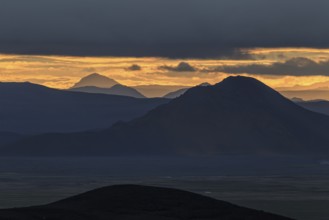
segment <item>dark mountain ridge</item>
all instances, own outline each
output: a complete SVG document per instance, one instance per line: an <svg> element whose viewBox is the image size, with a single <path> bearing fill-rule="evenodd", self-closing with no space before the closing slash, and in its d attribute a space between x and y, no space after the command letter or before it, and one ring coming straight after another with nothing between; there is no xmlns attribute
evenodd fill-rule
<svg viewBox="0 0 329 220"><path fill-rule="evenodd" d="M137 90L147 97L162 97L167 94L184 88L185 89L191 88L187 86L165 85L140 85L138 86L133 86L133 88Z"/></svg>
<svg viewBox="0 0 329 220"><path fill-rule="evenodd" d="M163 98L167 98L172 99L176 98L182 95L188 90L191 88L182 88L184 89L175 90L177 91L170 92L163 96ZM211 84L210 84L206 82L198 85L196 86L211 86Z"/></svg>
<svg viewBox="0 0 329 220"><path fill-rule="evenodd" d="M225 202L182 190L156 187L133 185L116 185L98 189L47 205L35 207L0 210L0 219L23 220L52 219L56 220L73 219L77 220L104 219L112 219L119 220L130 219L147 220L160 219L167 220L190 219L247 220L288 220L288 218L264 212L238 206Z"/></svg>
<svg viewBox="0 0 329 220"><path fill-rule="evenodd" d="M5 153L27 155L149 155L153 154L166 155L208 155L231 154L246 154L313 155L329 155L329 117L305 109L297 105L269 87L253 78L237 76L228 78L213 86L195 87L189 90L182 96L152 110L144 116L125 123L118 123L106 130L98 132L89 132L64 135L50 134L26 139L7 148Z"/></svg>
<svg viewBox="0 0 329 220"><path fill-rule="evenodd" d="M159 105L167 102L167 100L161 99L139 99L114 95L94 94L76 92L72 92L54 89L39 85L30 83L0 83L0 131L3 131L26 134L32 134L52 132L70 132L106 128L120 120L129 120L142 115L151 109Z"/></svg>

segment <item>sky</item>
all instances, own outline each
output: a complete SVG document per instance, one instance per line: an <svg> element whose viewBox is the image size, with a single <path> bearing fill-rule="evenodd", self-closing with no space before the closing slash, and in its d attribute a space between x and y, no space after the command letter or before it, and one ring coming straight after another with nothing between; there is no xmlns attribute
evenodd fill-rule
<svg viewBox="0 0 329 220"><path fill-rule="evenodd" d="M56 88L68 88L82 77L95 72L108 76L128 86L150 84L173 85L196 85L204 82L215 83L232 74L251 75L275 87L289 87L297 84L304 85L329 81L329 29L327 28L329 1L323 0L221 0L217 1L207 0L94 0L1 0L0 15L0 81L28 81Z"/></svg>

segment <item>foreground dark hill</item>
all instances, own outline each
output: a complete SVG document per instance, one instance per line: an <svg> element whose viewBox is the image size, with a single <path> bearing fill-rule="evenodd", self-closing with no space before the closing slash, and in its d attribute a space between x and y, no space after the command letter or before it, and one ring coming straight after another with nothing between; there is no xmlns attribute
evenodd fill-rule
<svg viewBox="0 0 329 220"><path fill-rule="evenodd" d="M119 84L117 84L110 88L101 88L93 86L89 86L74 88L69 89L69 91L74 91L92 93L107 94L112 95L116 95L127 96L137 98L147 98L135 89L130 87Z"/></svg>
<svg viewBox="0 0 329 220"><path fill-rule="evenodd" d="M64 135L49 134L26 139L8 147L0 153L5 154L34 155L146 155L154 154L167 155L207 155L230 154L269 154L292 155L304 154L329 155L329 117L302 108L262 83L252 78L237 76L239 77L230 77L213 86L201 87L196 87L189 90L183 95L167 104L158 107L142 117L127 123L118 123L109 129L98 132L89 132Z"/></svg>
<svg viewBox="0 0 329 220"><path fill-rule="evenodd" d="M67 132L80 131L94 129L106 128L119 120L129 120L142 115L151 109L168 101L160 99L137 99L128 97L97 94L92 94L75 92L71 92L53 89L38 85L29 83L0 83L0 131L6 131L25 134L29 134L51 132Z"/></svg>
<svg viewBox="0 0 329 220"><path fill-rule="evenodd" d="M289 218L237 206L226 202L213 199L208 197L180 190L165 188L131 185L117 185L98 189L54 203L48 205L35 207L4 210L0 210L0 219L23 220L49 219L56 220L72 219L79 220L103 219L126 220L152 220L156 219L163 220L194 219L204 220L208 219L229 220L288 220Z"/></svg>

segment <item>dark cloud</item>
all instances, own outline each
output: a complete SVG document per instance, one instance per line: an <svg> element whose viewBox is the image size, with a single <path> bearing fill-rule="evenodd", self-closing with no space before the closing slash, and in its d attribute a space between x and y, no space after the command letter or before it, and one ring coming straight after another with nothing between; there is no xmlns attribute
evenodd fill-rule
<svg viewBox="0 0 329 220"><path fill-rule="evenodd" d="M276 62L270 65L265 65L257 64L238 66L223 66L207 71L223 72L235 74L244 73L266 75L286 75L297 76L316 75L320 75L329 76L329 61L316 62L310 59L302 57L293 58L288 60L284 62Z"/></svg>
<svg viewBox="0 0 329 220"><path fill-rule="evenodd" d="M138 71L142 70L142 67L141 66L136 64L132 64L130 67L126 68L126 70L131 71Z"/></svg>
<svg viewBox="0 0 329 220"><path fill-rule="evenodd" d="M176 66L166 66L168 65L159 66L158 69L162 70L178 72L195 72L197 69L188 63L186 62L181 62Z"/></svg>
<svg viewBox="0 0 329 220"><path fill-rule="evenodd" d="M14 56L16 57L8 58L4 58L0 59L0 62L38 62L55 63L63 63L63 61L60 61L56 59L54 59L50 57L41 57L23 56Z"/></svg>
<svg viewBox="0 0 329 220"><path fill-rule="evenodd" d="M52 54L90 56L132 56L136 57L149 56L176 58L202 58L225 57L234 58L249 57L249 55L241 52L239 48L268 47L313 47L320 48L329 47L329 29L327 28L329 1L325 0L291 0L287 1L241 0L223 0L219 1L183 0L179 1L151 0L58 0L54 1L36 0L2 0L0 10L0 53L41 54Z"/></svg>

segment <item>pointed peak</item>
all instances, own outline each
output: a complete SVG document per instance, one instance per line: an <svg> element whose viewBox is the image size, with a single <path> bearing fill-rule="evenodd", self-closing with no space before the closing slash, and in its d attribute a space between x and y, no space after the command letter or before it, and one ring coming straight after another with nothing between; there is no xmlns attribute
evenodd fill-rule
<svg viewBox="0 0 329 220"><path fill-rule="evenodd" d="M118 82L106 76L102 75L98 73L93 73L91 74L86 76L82 78L81 79L78 83L75 84L72 88L84 87L89 86L93 86L101 88L110 88L117 84L119 84Z"/></svg>
<svg viewBox="0 0 329 220"><path fill-rule="evenodd" d="M110 88L132 88L121 84L117 84L112 87Z"/></svg>
<svg viewBox="0 0 329 220"><path fill-rule="evenodd" d="M111 79L109 77L102 75L98 73L94 73L90 74L82 78L82 79L91 78L104 78Z"/></svg>

